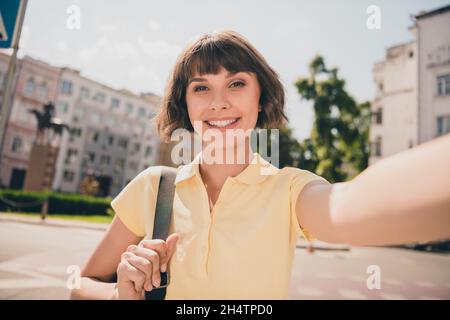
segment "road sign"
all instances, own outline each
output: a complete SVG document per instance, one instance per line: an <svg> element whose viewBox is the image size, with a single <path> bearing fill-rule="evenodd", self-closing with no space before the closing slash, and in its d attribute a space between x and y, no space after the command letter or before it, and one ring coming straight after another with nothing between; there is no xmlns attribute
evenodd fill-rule
<svg viewBox="0 0 450 320"><path fill-rule="evenodd" d="M21 4L24 0L9 0L5 1L0 1L0 48L9 48L14 47L17 37L18 30L19 13Z"/></svg>

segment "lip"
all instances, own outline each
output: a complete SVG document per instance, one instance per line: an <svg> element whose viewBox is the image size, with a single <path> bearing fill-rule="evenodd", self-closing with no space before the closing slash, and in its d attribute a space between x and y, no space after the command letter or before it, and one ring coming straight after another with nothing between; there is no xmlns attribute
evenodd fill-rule
<svg viewBox="0 0 450 320"><path fill-rule="evenodd" d="M213 118L203 121L206 125L208 128L217 130L224 131L227 129L232 129L236 127L240 122L241 121L241 117L228 117L226 118ZM209 121L220 121L229 120L233 120L236 119L238 120L226 126L222 127L211 126L208 122Z"/></svg>

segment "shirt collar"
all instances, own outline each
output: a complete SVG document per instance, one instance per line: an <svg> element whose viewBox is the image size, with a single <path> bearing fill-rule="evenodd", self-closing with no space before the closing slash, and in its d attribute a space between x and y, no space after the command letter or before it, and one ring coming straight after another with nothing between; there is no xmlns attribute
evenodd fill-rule
<svg viewBox="0 0 450 320"><path fill-rule="evenodd" d="M254 151L252 161L241 173L234 177L230 177L231 180L239 181L239 182L250 185L259 183L265 180L269 176L275 174L280 170L266 160L258 153ZM199 165L201 157L201 151L194 159L191 163L179 167L176 178L174 183L175 185L181 182L189 179L196 175L199 175Z"/></svg>

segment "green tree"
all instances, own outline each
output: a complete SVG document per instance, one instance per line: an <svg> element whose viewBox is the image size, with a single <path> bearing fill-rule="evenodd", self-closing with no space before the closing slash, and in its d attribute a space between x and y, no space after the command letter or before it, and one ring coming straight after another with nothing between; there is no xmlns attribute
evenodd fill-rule
<svg viewBox="0 0 450 320"><path fill-rule="evenodd" d="M345 80L338 78L338 68L327 69L324 60L321 56L316 56L311 62L309 66L310 73L308 77L300 78L295 84L300 96L307 101L312 101L315 113L315 118L310 138L303 141L300 145L301 154L299 158L299 166L314 172L324 177L331 182L341 182L353 177L367 167L369 154L368 135L370 124L370 106L369 101L358 105L345 89Z"/></svg>

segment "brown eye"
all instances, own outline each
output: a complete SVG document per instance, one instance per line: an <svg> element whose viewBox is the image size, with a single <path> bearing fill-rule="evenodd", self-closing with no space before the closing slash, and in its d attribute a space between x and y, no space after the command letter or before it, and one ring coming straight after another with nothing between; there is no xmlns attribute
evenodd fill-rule
<svg viewBox="0 0 450 320"><path fill-rule="evenodd" d="M206 89L208 88L205 86L197 86L194 88L194 92L204 91L206 90L202 90L205 88Z"/></svg>
<svg viewBox="0 0 450 320"><path fill-rule="evenodd" d="M237 87L241 87L245 86L245 83L241 81L238 81L234 82L231 86ZM233 86L237 84L240 86Z"/></svg>

